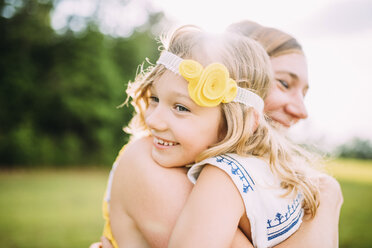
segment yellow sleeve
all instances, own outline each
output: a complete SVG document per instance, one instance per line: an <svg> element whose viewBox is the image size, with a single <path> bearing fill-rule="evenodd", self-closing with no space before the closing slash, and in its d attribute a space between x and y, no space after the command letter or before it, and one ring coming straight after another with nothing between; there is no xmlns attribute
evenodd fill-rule
<svg viewBox="0 0 372 248"><path fill-rule="evenodd" d="M106 195L108 191L107 189L106 189L103 201L102 209L103 213L103 217L105 222L103 232L103 236L110 240L114 248L119 248L119 247L113 236L110 224L109 214L108 203L106 200ZM120 155L123 151L125 147L126 146L123 146L115 160L115 162L117 161ZM107 187L111 187L110 183L109 185L108 183Z"/></svg>
<svg viewBox="0 0 372 248"><path fill-rule="evenodd" d="M117 242L115 240L112 234L112 232L110 224L108 209L108 204L104 199L103 204L103 217L105 221L103 232L103 236L107 238L112 244L114 248L118 248Z"/></svg>

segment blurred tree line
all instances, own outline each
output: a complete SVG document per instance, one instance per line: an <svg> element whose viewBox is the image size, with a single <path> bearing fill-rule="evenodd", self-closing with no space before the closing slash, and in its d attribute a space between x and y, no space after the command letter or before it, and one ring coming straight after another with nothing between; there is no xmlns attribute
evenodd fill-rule
<svg viewBox="0 0 372 248"><path fill-rule="evenodd" d="M357 137L353 138L353 139L346 143L337 147L336 151L336 155L340 157L347 158L368 159L372 159L372 143L370 140L364 139Z"/></svg>
<svg viewBox="0 0 372 248"><path fill-rule="evenodd" d="M122 130L132 116L131 107L117 108L126 98L125 89L128 81L134 79L138 65L148 57L153 63L158 56L157 45L151 30L165 19L162 13L148 11L147 22L135 28L129 37L123 38L103 34L100 30L99 21L96 16L84 17L85 29L74 31L73 25L80 17L71 15L63 32L57 32L51 26L51 14L55 7L65 0L0 0L0 163L0 167L8 167L41 165L48 166L93 164L98 165L110 165L121 147L126 142L128 137ZM342 157L350 157L372 159L372 146L370 142L362 139L356 139L337 148L337 154ZM111 1L96 0L97 8ZM125 5L131 1L120 1Z"/></svg>
<svg viewBox="0 0 372 248"><path fill-rule="evenodd" d="M0 141L0 167L8 167L39 165L82 165L86 164L103 165L110 165L121 147L126 142L128 137L122 130L133 114L130 107L117 108L126 98L125 90L127 82L134 79L138 65L148 57L153 63L158 55L157 46L150 29L163 18L162 13L149 13L148 22L135 29L131 36L126 38L113 37L100 33L97 24L97 20L92 19L87 21L86 29L78 33L68 29L63 34L57 34L50 24L51 12L58 1L46 0L1 0L0 7L2 14L0 18Z"/></svg>

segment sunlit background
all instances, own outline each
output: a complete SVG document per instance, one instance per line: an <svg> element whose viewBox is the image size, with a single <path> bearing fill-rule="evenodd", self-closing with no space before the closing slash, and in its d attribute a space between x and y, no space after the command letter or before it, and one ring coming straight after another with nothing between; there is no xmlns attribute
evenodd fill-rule
<svg viewBox="0 0 372 248"><path fill-rule="evenodd" d="M183 24L195 24L211 31L221 31L231 23L245 19L253 20L261 24L281 29L291 34L299 40L307 55L309 67L310 89L306 101L309 113L309 118L298 125L293 131L295 137L299 139L319 143L326 149L332 148L336 145L347 141L354 137L372 139L372 69L372 2L368 0L325 0L307 1L285 0L280 1L272 0L255 1L249 0L235 0L223 1L205 0L201 1L197 0L180 1L166 0L148 1L144 0L132 1L123 7L123 1L105 1L111 4L90 0L72 1L65 0L58 4L52 15L52 25L57 31L66 28L68 18L72 15L77 15L83 17L91 16L96 11L95 7L97 3L103 5L97 14L100 20L100 30L105 33L117 36L128 36L133 32L133 28L146 23L146 10L153 11L163 11L168 22L164 22L154 30L155 35L171 26ZM85 28L84 21L69 24L73 30L78 31Z"/></svg>
<svg viewBox="0 0 372 248"><path fill-rule="evenodd" d="M213 32L222 31L230 24L247 18L266 26L277 28L292 34L302 45L308 61L310 88L305 100L310 118L297 124L289 134L300 143L313 144L336 160L330 163L331 171L341 183L345 200L340 221L340 247L372 247L372 239L368 232L372 218L372 113L372 0L317 0L309 1L287 0L186 0L0 0L0 200L0 239L6 247L85 247L99 238L103 222L100 216L101 197L104 191L108 170L118 151L128 138L121 129L131 117L131 108L117 108L125 99L125 84L134 78L138 65L147 59L154 63L158 56L156 36L180 24L194 24Z"/></svg>

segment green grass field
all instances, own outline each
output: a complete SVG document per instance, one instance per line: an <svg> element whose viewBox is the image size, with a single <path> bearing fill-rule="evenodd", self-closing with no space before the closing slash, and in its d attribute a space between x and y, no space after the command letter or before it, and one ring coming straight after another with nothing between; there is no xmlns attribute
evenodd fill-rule
<svg viewBox="0 0 372 248"><path fill-rule="evenodd" d="M61 170L33 171L1 172L0 177L0 239L3 247L54 247L88 247L91 242L100 239L103 223L101 216L101 201L105 188L108 170L86 170Z"/></svg>
<svg viewBox="0 0 372 248"><path fill-rule="evenodd" d="M49 247L69 247L87 247L94 241L98 240L101 234L103 223L101 215L101 202L105 187L108 174L108 170L99 169L67 169L65 170L0 171L0 239L3 247ZM344 197L344 204L341 212L340 227L340 247L345 248L354 247L352 248L372 247L372 237L369 225L372 221L372 161L346 160L337 160L329 163L329 171L340 181Z"/></svg>
<svg viewBox="0 0 372 248"><path fill-rule="evenodd" d="M362 161L364 160L343 159L345 160L337 160L329 163L329 172L337 178L341 185L344 198L344 203L341 210L339 236L340 234L340 247L345 248L368 248L372 247L372 240L371 229L369 229L369 224L372 223L372 160Z"/></svg>

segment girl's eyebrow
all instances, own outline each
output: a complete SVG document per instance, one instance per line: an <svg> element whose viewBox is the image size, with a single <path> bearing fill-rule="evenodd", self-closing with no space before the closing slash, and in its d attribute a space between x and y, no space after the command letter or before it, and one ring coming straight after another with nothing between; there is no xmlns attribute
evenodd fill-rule
<svg viewBox="0 0 372 248"><path fill-rule="evenodd" d="M193 100L190 97L188 93L185 93L180 91L176 89L174 91L173 89L171 93L173 98L182 98L190 102L191 103L195 104ZM149 92L155 94L157 94L156 87L153 85L152 84L149 88Z"/></svg>
<svg viewBox="0 0 372 248"><path fill-rule="evenodd" d="M199 106L190 98L189 94L182 93L182 92L175 91L173 92L174 98L176 98L187 102L184 103L191 104L191 106L196 105L194 106Z"/></svg>
<svg viewBox="0 0 372 248"><path fill-rule="evenodd" d="M181 93L183 92L174 91L174 96L179 97L186 98L191 100L190 96L188 95L190 94Z"/></svg>
<svg viewBox="0 0 372 248"><path fill-rule="evenodd" d="M155 89L154 85L151 85L148 90L152 93L155 92L156 92L156 87Z"/></svg>

